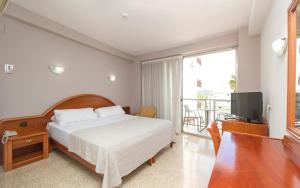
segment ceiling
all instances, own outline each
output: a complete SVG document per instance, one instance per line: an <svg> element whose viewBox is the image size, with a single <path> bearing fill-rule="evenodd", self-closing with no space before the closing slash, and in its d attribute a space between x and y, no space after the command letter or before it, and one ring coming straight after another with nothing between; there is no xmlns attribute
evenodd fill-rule
<svg viewBox="0 0 300 188"><path fill-rule="evenodd" d="M250 14L253 10L253 1L257 3L256 0L10 0L14 3L24 8L70 28L92 38L107 44L134 56L141 55L174 47L191 43L212 36L224 33L235 31L239 28L249 25ZM127 13L128 17L124 18L122 13Z"/></svg>

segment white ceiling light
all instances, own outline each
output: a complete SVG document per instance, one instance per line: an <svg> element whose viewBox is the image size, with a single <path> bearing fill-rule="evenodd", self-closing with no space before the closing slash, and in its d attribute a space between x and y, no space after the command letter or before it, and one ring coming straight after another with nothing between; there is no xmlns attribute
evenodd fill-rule
<svg viewBox="0 0 300 188"><path fill-rule="evenodd" d="M273 42L272 45L273 50L276 54L279 57L283 56L286 50L287 44L287 38L285 37L278 39Z"/></svg>
<svg viewBox="0 0 300 188"><path fill-rule="evenodd" d="M62 74L64 71L65 70L64 67L52 65L48 65L49 70L53 73L57 75Z"/></svg>

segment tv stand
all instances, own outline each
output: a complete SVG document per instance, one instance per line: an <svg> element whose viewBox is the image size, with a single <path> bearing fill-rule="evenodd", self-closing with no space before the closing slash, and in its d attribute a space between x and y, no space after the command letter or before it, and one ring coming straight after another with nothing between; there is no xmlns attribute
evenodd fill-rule
<svg viewBox="0 0 300 188"><path fill-rule="evenodd" d="M228 119L222 121L222 133L225 131L233 132L237 132L249 134L264 136L269 136L269 129L267 124L261 124L246 122L234 119Z"/></svg>
<svg viewBox="0 0 300 188"><path fill-rule="evenodd" d="M263 124L259 121L253 120L250 120L249 123L256 124Z"/></svg>

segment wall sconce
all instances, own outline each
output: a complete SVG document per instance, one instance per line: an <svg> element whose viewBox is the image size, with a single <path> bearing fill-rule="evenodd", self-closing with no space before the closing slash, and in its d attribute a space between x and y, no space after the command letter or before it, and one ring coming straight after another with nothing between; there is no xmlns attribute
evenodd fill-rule
<svg viewBox="0 0 300 188"><path fill-rule="evenodd" d="M278 39L273 42L272 45L273 50L276 54L279 57L283 56L286 50L287 46L287 38L285 37Z"/></svg>
<svg viewBox="0 0 300 188"><path fill-rule="evenodd" d="M109 81L114 82L116 80L116 76L112 74L108 76Z"/></svg>
<svg viewBox="0 0 300 188"><path fill-rule="evenodd" d="M64 71L65 70L64 67L52 65L48 65L49 70L53 73L57 75L62 74Z"/></svg>

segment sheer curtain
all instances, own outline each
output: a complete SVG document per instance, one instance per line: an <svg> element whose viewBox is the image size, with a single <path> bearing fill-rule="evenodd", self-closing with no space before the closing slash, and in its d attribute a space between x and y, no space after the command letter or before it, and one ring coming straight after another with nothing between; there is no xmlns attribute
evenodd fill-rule
<svg viewBox="0 0 300 188"><path fill-rule="evenodd" d="M142 67L142 104L145 106L151 105L157 107L157 117L160 118L167 119L172 121L174 126L174 130L177 134L181 132L181 89L182 71L181 67L182 63L182 56L177 56L175 57L167 58L156 60L151 61L143 62Z"/></svg>

